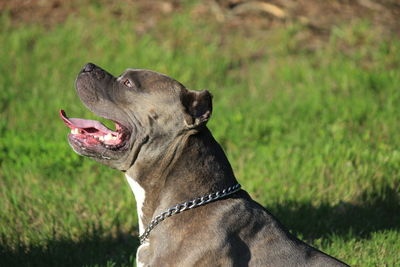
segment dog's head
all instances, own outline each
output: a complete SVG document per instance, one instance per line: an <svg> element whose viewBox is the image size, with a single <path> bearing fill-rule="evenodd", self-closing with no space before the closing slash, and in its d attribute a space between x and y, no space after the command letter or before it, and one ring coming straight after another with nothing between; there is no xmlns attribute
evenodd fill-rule
<svg viewBox="0 0 400 267"><path fill-rule="evenodd" d="M74 118L68 118L64 111L59 112L65 124L71 129L68 139L71 146L79 154L90 157L108 166L122 170L127 170L134 162L140 147L151 143L160 147L166 142L188 131L200 131L210 118L212 110L211 94L207 90L201 91L193 91L187 89L177 81L165 75L148 70L134 69L128 69L118 77L114 76L92 63L88 63L80 72L76 80L76 88L81 101L93 112L97 115L115 122L117 128L113 131L97 121Z"/></svg>

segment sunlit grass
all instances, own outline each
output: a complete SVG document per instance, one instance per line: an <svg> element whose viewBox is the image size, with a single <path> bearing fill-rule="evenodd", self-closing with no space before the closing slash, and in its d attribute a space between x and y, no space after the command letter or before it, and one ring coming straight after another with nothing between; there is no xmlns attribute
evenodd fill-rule
<svg viewBox="0 0 400 267"><path fill-rule="evenodd" d="M327 44L316 50L308 50L297 36L305 30L298 24L263 35L244 39L241 32L221 33L213 22L195 21L185 12L166 19L143 36L135 34L135 14L128 15L126 20L117 19L101 8L88 6L81 10L86 16L71 17L64 23L47 29L37 25L12 26L7 16L1 18L0 39L0 191L0 266L60 266L133 264L136 247L137 222L134 201L122 174L74 154L66 142L67 130L58 117L58 109L63 108L73 117L95 118L80 102L74 91L74 81L77 73L86 62L94 62L117 75L127 68L147 68L168 74L192 89L209 89L214 95L214 113L209 126L226 151L239 180L252 196L269 209L296 234L319 248L356 266L391 265L398 262L400 213L399 205L400 127L400 42L396 39L379 38L377 30L364 21L335 28Z"/></svg>

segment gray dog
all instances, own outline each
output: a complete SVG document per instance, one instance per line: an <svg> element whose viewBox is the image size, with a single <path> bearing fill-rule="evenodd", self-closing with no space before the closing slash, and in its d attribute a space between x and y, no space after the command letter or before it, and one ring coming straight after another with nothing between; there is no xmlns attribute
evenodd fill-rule
<svg viewBox="0 0 400 267"><path fill-rule="evenodd" d="M80 72L76 81L77 92L81 100L92 112L116 123L116 131L112 131L97 121L72 118L68 118L63 110L59 113L71 132L68 136L69 143L78 154L90 157L106 165L124 172L137 200L141 244L137 252L137 266L347 266L340 261L317 250L294 237L262 206L250 198L247 192L240 188L225 154L206 126L212 111L212 97L208 91L191 91L170 77L148 70L129 69L117 78L93 64L88 63Z"/></svg>

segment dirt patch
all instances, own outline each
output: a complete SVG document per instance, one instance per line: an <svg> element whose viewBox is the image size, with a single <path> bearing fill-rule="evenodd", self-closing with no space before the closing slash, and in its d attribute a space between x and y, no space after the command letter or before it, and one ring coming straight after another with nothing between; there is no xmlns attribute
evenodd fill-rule
<svg viewBox="0 0 400 267"><path fill-rule="evenodd" d="M400 2L396 0L329 0L264 0L260 1L240 0L204 0L191 7L191 13L195 19L213 19L220 22L226 28L250 27L265 30L286 25L293 22L302 24L309 28L313 35L323 36L328 35L331 29L336 25L362 19L368 20L374 25L381 27L383 31L391 35L400 36ZM95 6L107 6L113 16L120 16L125 12L130 12L134 10L142 23L137 30L143 32L155 25L157 21L176 12L182 12L183 1L176 0L164 1L150 1L144 0L130 1L126 0L117 2L104 0L72 0L68 1L56 0L0 0L0 12L9 12L12 21L17 24L24 23L39 23L49 26L61 23L70 15L77 14L82 7L90 5Z"/></svg>
<svg viewBox="0 0 400 267"><path fill-rule="evenodd" d="M311 29L317 34L324 34L329 32L333 26L344 23L362 19L370 21L374 25L378 26L388 33L400 35L400 2L397 0L382 0L380 1L366 0L279 0L259 1L239 0L216 0L228 21L232 14L241 19L243 24L251 24L255 26L269 28L279 26L293 22L298 22L305 25Z"/></svg>
<svg viewBox="0 0 400 267"><path fill-rule="evenodd" d="M0 0L0 12L8 12L12 20L15 24L30 23L39 23L47 25L52 25L63 22L68 16L77 12L78 10L78 1L66 1L56 0L52 1L40 0ZM84 3L89 2L87 1L83 1Z"/></svg>

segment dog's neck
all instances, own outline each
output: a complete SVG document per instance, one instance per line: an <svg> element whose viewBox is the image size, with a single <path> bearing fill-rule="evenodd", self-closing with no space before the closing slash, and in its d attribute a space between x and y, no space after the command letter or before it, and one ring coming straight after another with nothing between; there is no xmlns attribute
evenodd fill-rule
<svg viewBox="0 0 400 267"><path fill-rule="evenodd" d="M141 235L144 229L153 217L176 204L184 202L200 196L221 190L237 183L230 165L222 149L213 137L208 129L205 128L194 134L189 133L180 136L170 143L165 153L159 156L154 156L154 160L146 159L141 159L140 155L132 168L127 171L126 176L135 196L137 204L139 221L139 228Z"/></svg>

